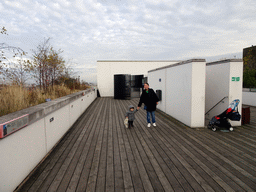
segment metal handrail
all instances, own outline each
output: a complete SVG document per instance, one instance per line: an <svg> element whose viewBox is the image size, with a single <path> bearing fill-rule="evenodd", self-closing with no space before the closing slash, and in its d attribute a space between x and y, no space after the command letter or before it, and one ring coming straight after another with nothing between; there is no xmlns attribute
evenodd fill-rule
<svg viewBox="0 0 256 192"><path fill-rule="evenodd" d="M226 98L228 98L228 96L226 96L223 98L216 104L207 112L206 111L205 115L208 113L214 108L221 102Z"/></svg>

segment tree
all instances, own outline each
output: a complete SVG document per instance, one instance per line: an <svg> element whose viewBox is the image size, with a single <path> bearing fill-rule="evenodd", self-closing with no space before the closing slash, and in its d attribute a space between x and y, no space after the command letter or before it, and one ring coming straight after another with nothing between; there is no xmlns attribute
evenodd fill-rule
<svg viewBox="0 0 256 192"><path fill-rule="evenodd" d="M22 49L18 47L10 46L2 42L1 44L0 42L0 75L2 75L6 76L6 74L5 74L8 70L9 65L8 64L12 63L7 55L9 53L11 53L13 59L14 58L18 56L22 57L23 56L27 54L22 50ZM5 27L2 27L2 29L0 31L1 34L8 35Z"/></svg>
<svg viewBox="0 0 256 192"><path fill-rule="evenodd" d="M7 31L5 28L6 27L2 27L1 31L0 32L2 34L7 34L6 30Z"/></svg>
<svg viewBox="0 0 256 192"><path fill-rule="evenodd" d="M243 78L243 87L246 88L255 88L256 86L256 47L254 46L246 48L243 51L243 61L244 65Z"/></svg>
<svg viewBox="0 0 256 192"><path fill-rule="evenodd" d="M62 75L65 69L65 62L63 58L59 55L64 51L59 50L58 52L54 50L51 47L50 52L48 57L49 69L49 75L51 79L52 85L53 86L55 81L58 77Z"/></svg>
<svg viewBox="0 0 256 192"><path fill-rule="evenodd" d="M54 85L55 80L60 76L62 76L64 71L65 71L65 62L63 58L60 55L63 51L60 50L56 51L53 48L49 43L50 38L46 39L41 45L38 46L36 51L34 51L32 68L34 72L34 76L37 80L41 89L47 90L50 85Z"/></svg>
<svg viewBox="0 0 256 192"><path fill-rule="evenodd" d="M5 70L5 73L4 80L7 80L13 84L21 86L24 86L26 82L29 78L30 74L29 73L30 69L29 66L30 62L29 60L25 60L22 57L11 63L9 63L9 67Z"/></svg>
<svg viewBox="0 0 256 192"><path fill-rule="evenodd" d="M246 88L256 88L256 70L254 69L249 69L249 67L245 67L245 69L243 75L243 87Z"/></svg>

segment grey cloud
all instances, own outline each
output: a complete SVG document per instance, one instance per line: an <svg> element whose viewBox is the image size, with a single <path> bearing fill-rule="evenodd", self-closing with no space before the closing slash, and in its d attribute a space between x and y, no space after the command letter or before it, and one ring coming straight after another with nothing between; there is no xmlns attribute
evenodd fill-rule
<svg viewBox="0 0 256 192"><path fill-rule="evenodd" d="M199 56L206 57L241 51L244 47L252 45L256 40L255 33L256 25L255 10L256 4L255 0L213 1L197 0L179 1L181 0L171 1L167 0L155 1L147 0L143 1L133 0L91 0L85 1L81 0L71 1L66 0L40 1L23 0L14 5L7 4L3 2L0 3L0 22L7 28L9 35L3 36L3 40L8 44L17 45L26 50L35 49L38 44L42 42L44 38L52 37L51 43L55 49L60 49L65 50L63 54L67 59L70 58L76 59L77 66L82 70L84 68L87 73L96 73L87 69L94 67L97 60L107 59L154 60L166 59L173 60Z"/></svg>

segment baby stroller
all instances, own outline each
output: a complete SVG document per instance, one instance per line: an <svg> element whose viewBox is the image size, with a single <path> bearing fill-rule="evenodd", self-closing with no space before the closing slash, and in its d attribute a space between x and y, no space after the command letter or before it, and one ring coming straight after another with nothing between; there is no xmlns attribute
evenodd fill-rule
<svg viewBox="0 0 256 192"><path fill-rule="evenodd" d="M233 131L233 129L231 126L231 125L228 120L229 119L233 121L240 121L241 117L241 116L238 111L238 105L240 101L241 100L237 99L233 101L232 101L229 106L224 112L219 115L213 117L210 121L207 127L213 131L215 131L221 128L223 128L230 131Z"/></svg>

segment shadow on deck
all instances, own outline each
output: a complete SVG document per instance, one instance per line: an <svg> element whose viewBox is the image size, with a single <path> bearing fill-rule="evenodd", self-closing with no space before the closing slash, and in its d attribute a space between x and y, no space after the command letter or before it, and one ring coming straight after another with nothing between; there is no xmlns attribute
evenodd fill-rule
<svg viewBox="0 0 256 192"><path fill-rule="evenodd" d="M251 108L251 124L238 127L232 132L227 133L221 132L213 132L207 129L192 129L183 125L161 112L156 112L157 128L147 128L145 111L141 108L136 114L135 127L127 130L123 125L124 115L130 104L137 106L139 99L127 100L115 100L111 98L97 98L84 113L53 150L16 191L50 191L100 191L144 191L148 192L153 191L204 191L208 192L213 191L256 191L256 108Z"/></svg>

